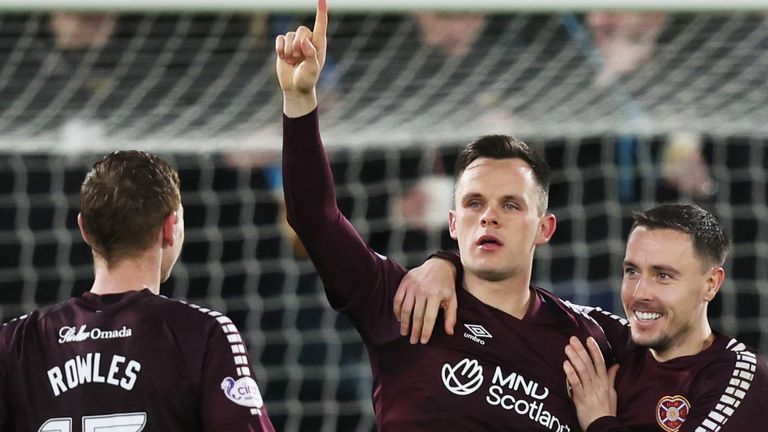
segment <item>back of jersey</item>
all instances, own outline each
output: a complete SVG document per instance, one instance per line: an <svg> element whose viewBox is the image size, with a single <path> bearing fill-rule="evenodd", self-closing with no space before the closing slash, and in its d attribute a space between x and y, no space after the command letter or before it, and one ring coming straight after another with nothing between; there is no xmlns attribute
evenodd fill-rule
<svg viewBox="0 0 768 432"><path fill-rule="evenodd" d="M78 432L114 431L272 431L254 375L247 358L247 351L235 327L228 318L216 312L168 299L144 290L120 294L99 296L91 293L12 321L0 328L0 405L0 431Z"/></svg>

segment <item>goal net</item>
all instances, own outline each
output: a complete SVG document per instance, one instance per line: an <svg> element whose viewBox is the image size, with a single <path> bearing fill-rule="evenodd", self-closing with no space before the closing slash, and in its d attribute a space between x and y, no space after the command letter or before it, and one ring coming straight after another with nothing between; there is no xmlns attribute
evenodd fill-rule
<svg viewBox="0 0 768 432"><path fill-rule="evenodd" d="M432 250L455 247L444 226L451 198L450 174L459 149L475 136L491 133L512 134L542 147L554 170L550 207L558 217L558 230L550 245L539 248L534 282L576 302L622 311L618 297L624 244L633 211L664 201L696 201L719 216L736 244L727 268L729 278L710 311L715 327L768 354L768 184L768 17L759 12L623 12L484 11L437 13L410 8L406 11L332 11L328 63L320 84L321 122L336 180L340 207L377 251L410 266L419 264ZM361 340L347 319L329 308L316 273L283 221L279 164L281 99L274 76L273 37L312 20L310 12L216 10L215 4L207 12L149 11L69 13L20 10L0 12L0 238L0 318L6 319L88 290L92 278L90 254L76 227L79 185L89 165L104 152L119 148L145 148L170 159L181 172L187 234L182 260L162 292L228 313L247 338L273 422L282 431L371 431L374 425L370 399L370 374Z"/></svg>

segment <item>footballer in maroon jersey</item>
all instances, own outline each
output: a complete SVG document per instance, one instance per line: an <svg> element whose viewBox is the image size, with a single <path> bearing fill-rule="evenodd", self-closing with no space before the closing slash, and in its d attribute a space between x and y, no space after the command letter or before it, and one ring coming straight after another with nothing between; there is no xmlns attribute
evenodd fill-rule
<svg viewBox="0 0 768 432"><path fill-rule="evenodd" d="M595 309L590 314L603 326L612 342L620 344L623 336L624 346L616 349L621 364L614 383L619 405L614 417L610 411L594 419L588 427L587 432L624 432L633 431L698 432L762 431L764 421L761 416L768 405L768 364L765 359L734 339L714 331L709 346L696 354L680 356L662 362L655 358L651 350L630 341L628 321ZM591 393L599 391L598 380L584 373ZM606 394L611 389L604 388Z"/></svg>
<svg viewBox="0 0 768 432"><path fill-rule="evenodd" d="M95 279L91 290L81 296L13 320L0 327L0 432L192 431L241 432L273 431L243 342L233 322L220 313L158 295L160 282L165 281L178 257L184 237L183 212L180 199L178 174L164 161L148 153L133 151L114 152L95 163L82 185L78 221L84 238L93 250Z"/></svg>
<svg viewBox="0 0 768 432"><path fill-rule="evenodd" d="M628 320L622 320L598 310L589 313L603 325L615 347L621 365L615 380L615 389L618 395L618 412L613 411L599 395L611 393L610 383L605 380L605 368L594 365L577 340L569 347L569 380L574 388L574 400L589 432L660 430L664 431L701 432L755 431L764 429L762 416L768 405L768 364L765 359L735 340L712 330L707 319L707 305L717 294L725 277L723 267L731 244L716 217L696 205L673 204L659 206L637 214L626 247L621 297ZM589 392L580 392L582 386L589 387Z"/></svg>
<svg viewBox="0 0 768 432"><path fill-rule="evenodd" d="M415 345L400 334L400 324L392 313L395 290L406 271L398 264L369 249L337 207L332 174L319 134L315 86L325 55L326 3L320 0L314 31L305 27L278 37L276 43L278 76L284 95L283 183L288 221L302 240L322 280L331 306L351 317L368 350L374 381L373 402L380 431L577 431L579 427L562 368L565 355L562 348L571 335L596 338L608 350L602 331L595 322L548 292L529 285L534 247L547 241L556 228L554 216L546 212L549 166L524 144L505 136L485 136L468 147L461 162L457 183L457 208L450 216L451 233L467 251L467 269L455 284L460 303L457 318L461 330L455 337L438 331L428 345Z"/></svg>

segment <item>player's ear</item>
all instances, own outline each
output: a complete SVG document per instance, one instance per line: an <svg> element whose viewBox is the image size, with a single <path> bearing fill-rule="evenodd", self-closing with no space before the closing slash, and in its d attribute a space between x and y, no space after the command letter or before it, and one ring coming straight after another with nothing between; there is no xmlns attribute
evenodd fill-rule
<svg viewBox="0 0 768 432"><path fill-rule="evenodd" d="M84 241L91 247L91 243L85 230L81 212L80 214L79 212L77 216L77 221L81 235Z"/></svg>
<svg viewBox="0 0 768 432"><path fill-rule="evenodd" d="M457 238L456 227L456 214L455 210L450 210L449 213L449 233L452 239L456 240Z"/></svg>
<svg viewBox="0 0 768 432"><path fill-rule="evenodd" d="M176 240L175 231L175 227L178 217L177 211L172 213L168 214L164 220L161 233L162 237L162 247L172 247Z"/></svg>
<svg viewBox="0 0 768 432"><path fill-rule="evenodd" d="M540 245L548 242L554 234L556 230L557 223L555 215L551 213L546 213L541 217L540 221L539 232L537 236L535 244Z"/></svg>
<svg viewBox="0 0 768 432"><path fill-rule="evenodd" d="M716 266L711 268L708 272L706 279L706 290L704 294L704 299L708 302L713 300L718 292L725 278L725 270L720 266Z"/></svg>

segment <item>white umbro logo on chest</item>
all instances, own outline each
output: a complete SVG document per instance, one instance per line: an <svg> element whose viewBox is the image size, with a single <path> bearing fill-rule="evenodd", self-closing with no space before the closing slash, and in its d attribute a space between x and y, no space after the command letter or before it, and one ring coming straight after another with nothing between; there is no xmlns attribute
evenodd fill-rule
<svg viewBox="0 0 768 432"><path fill-rule="evenodd" d="M484 338L490 339L492 336L482 325L476 324L464 324L464 325L468 331L464 333L464 337L482 345L486 343L483 339Z"/></svg>

